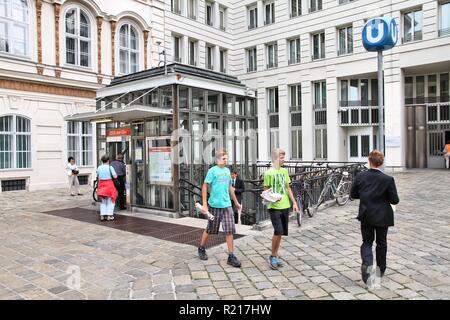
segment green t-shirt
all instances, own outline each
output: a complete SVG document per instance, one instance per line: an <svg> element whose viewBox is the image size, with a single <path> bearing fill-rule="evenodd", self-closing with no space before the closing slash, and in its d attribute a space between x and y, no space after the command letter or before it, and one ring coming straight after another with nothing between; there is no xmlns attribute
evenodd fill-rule
<svg viewBox="0 0 450 320"><path fill-rule="evenodd" d="M283 168L278 169L272 168L264 173L264 187L270 187L274 193L280 193L283 197L279 202L267 204L269 209L286 209L291 207L288 191L289 185L291 182L287 169Z"/></svg>
<svg viewBox="0 0 450 320"><path fill-rule="evenodd" d="M229 193L229 188L232 182L231 174L229 169L225 167L221 168L217 166L215 166L209 169L206 177L204 182L210 186L210 195L208 203L212 208L226 208L231 207L231 201Z"/></svg>

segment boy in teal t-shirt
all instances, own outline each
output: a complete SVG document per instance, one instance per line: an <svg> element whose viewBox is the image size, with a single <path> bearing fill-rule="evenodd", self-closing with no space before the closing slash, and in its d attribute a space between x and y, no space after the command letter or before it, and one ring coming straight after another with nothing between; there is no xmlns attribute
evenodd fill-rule
<svg viewBox="0 0 450 320"><path fill-rule="evenodd" d="M208 220L208 224L206 229L203 233L198 251L199 258L202 260L207 260L206 245L209 238L209 234L218 234L220 225L222 222L222 228L226 236L226 240L229 254L227 263L235 267L241 267L241 263L233 253L234 249L233 239L236 232L233 209L232 211L231 200L232 199L237 209L242 208L235 195L230 171L226 166L228 160L228 156L225 150L219 150L216 154L216 166L209 169L202 187L202 200L203 202L201 212L209 212L214 216L214 220ZM208 186L210 189L210 195L209 199L207 198Z"/></svg>
<svg viewBox="0 0 450 320"><path fill-rule="evenodd" d="M274 230L274 234L272 240L272 253L269 259L269 264L272 269L277 269L282 265L278 258L278 252L280 245L282 235L287 236L288 234L289 210L291 206L290 200L292 201L294 212L298 211L298 207L289 184L292 183L288 174L288 170L282 167L285 157L285 152L280 149L275 149L272 155L273 167L264 173L264 190L272 189L274 193L282 194L282 198L278 202L268 204L268 209Z"/></svg>

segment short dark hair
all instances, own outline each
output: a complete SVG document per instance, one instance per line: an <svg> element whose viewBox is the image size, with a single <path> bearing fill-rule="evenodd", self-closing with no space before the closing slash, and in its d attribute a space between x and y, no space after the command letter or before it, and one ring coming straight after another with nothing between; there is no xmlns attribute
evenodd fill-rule
<svg viewBox="0 0 450 320"><path fill-rule="evenodd" d="M102 156L101 159L102 163L105 163L109 161L110 160L109 155L106 154Z"/></svg>
<svg viewBox="0 0 450 320"><path fill-rule="evenodd" d="M380 167L384 162L384 155L381 151L377 150L373 150L369 155L369 162L376 167Z"/></svg>
<svg viewBox="0 0 450 320"><path fill-rule="evenodd" d="M68 162L72 161L70 160L75 160L74 157L70 156L69 158L68 156Z"/></svg>
<svg viewBox="0 0 450 320"><path fill-rule="evenodd" d="M237 169L232 169L231 172L233 174L238 174Z"/></svg>

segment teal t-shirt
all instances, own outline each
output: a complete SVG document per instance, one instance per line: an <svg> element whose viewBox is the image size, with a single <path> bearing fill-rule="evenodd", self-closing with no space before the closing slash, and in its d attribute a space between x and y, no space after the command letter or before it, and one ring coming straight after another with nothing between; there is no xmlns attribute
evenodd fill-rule
<svg viewBox="0 0 450 320"><path fill-rule="evenodd" d="M291 181L288 172L287 168L274 169L276 168L272 168L264 173L264 187L270 187L274 193L281 194L283 196L281 200L275 203L268 204L268 209L287 209L291 207L288 192L288 188Z"/></svg>
<svg viewBox="0 0 450 320"><path fill-rule="evenodd" d="M226 208L231 207L231 201L229 193L229 188L232 182L231 174L229 169L225 167L221 168L217 166L215 166L209 169L206 177L204 182L210 186L210 196L208 202L209 205L214 208Z"/></svg>

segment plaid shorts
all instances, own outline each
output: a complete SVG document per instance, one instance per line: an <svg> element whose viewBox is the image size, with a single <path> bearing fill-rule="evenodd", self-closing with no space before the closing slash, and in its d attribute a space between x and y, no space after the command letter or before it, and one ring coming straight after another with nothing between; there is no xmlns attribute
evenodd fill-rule
<svg viewBox="0 0 450 320"><path fill-rule="evenodd" d="M214 215L215 219L212 221L208 219L208 224L206 230L208 234L218 234L219 230L220 223L222 222L222 229L225 234L235 234L236 232L234 217L234 213L233 212L232 207L224 208L213 208L208 206L210 213Z"/></svg>

